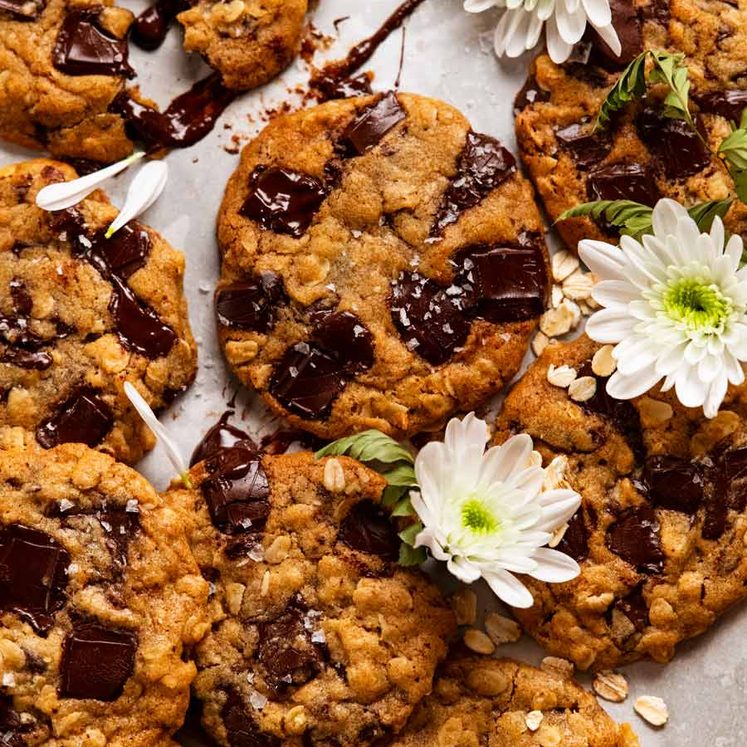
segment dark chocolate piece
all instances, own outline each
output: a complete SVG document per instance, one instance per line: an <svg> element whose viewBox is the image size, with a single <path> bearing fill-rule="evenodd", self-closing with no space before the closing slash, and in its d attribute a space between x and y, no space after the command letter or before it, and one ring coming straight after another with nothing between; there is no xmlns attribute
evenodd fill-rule
<svg viewBox="0 0 747 747"><path fill-rule="evenodd" d="M136 19L132 27L131 33L134 43L141 48L150 51L154 50L161 46L166 37L170 26L180 12L189 8L191 4L186 0L159 0L141 13Z"/></svg>
<svg viewBox="0 0 747 747"><path fill-rule="evenodd" d="M105 277L111 274L125 280L132 276L135 272L145 266L152 247L150 234L143 226L134 221L127 224L120 229L110 238L105 238L103 231L93 236L90 240L92 245L87 254L87 258Z"/></svg>
<svg viewBox="0 0 747 747"><path fill-rule="evenodd" d="M52 537L43 532L17 524L0 528L0 609L17 613L40 635L45 635L52 626L55 613L63 607L66 599L67 571L70 561L69 553Z"/></svg>
<svg viewBox="0 0 747 747"><path fill-rule="evenodd" d="M719 115L737 124L741 121L742 112L747 108L747 90L735 89L730 90L725 90L696 96L695 99L701 111L708 113Z"/></svg>
<svg viewBox="0 0 747 747"><path fill-rule="evenodd" d="M130 540L140 527L139 511L122 508L109 508L105 507L96 512L96 517L107 536L107 545L116 563L121 567L127 565L127 554Z"/></svg>
<svg viewBox="0 0 747 747"><path fill-rule="evenodd" d="M376 555L387 561L395 561L399 558L400 541L395 528L382 508L372 501L363 501L354 505L348 514L341 523L338 539L352 549L365 553Z"/></svg>
<svg viewBox="0 0 747 747"><path fill-rule="evenodd" d="M326 352L333 355L339 362L342 370L351 375L363 372L371 368L375 359L375 353L372 335L357 316L347 311L329 313L320 318L314 330L314 341Z"/></svg>
<svg viewBox="0 0 747 747"><path fill-rule="evenodd" d="M394 93L390 92L371 105L363 109L347 127L343 132L340 141L340 148L347 157L359 156L377 145L391 129L406 118L406 114Z"/></svg>
<svg viewBox="0 0 747 747"><path fill-rule="evenodd" d="M698 465L689 460L669 455L650 457L646 460L643 473L651 501L658 507L682 512L692 516L701 505L704 495L705 479Z"/></svg>
<svg viewBox="0 0 747 747"><path fill-rule="evenodd" d="M550 98L550 93L539 87L535 78L530 75L524 85L517 94L514 100L513 111L515 115L519 113L524 109L533 104L547 102Z"/></svg>
<svg viewBox="0 0 747 747"><path fill-rule="evenodd" d="M619 163L605 166L592 170L589 174L587 185L589 200L631 200L651 207L655 205L660 195L652 172L648 167L638 164L623 164Z"/></svg>
<svg viewBox="0 0 747 747"><path fill-rule="evenodd" d="M588 543L588 530L585 523L583 507L579 509L568 522L568 526L561 540L558 544L557 549L573 558L579 563L587 559L589 550Z"/></svg>
<svg viewBox="0 0 747 747"><path fill-rule="evenodd" d="M59 696L63 698L92 699L103 701L114 701L122 694L125 684L133 672L137 647L137 636L131 632L110 629L96 622L76 620L71 631L64 640L60 668Z"/></svg>
<svg viewBox="0 0 747 747"><path fill-rule="evenodd" d="M664 562L664 555L661 548L660 531L660 525L653 508L645 505L624 510L615 522L608 527L606 537L606 545L608 549L635 567L642 573L658 574L663 570Z"/></svg>
<svg viewBox="0 0 747 747"><path fill-rule="evenodd" d="M37 442L44 448L49 449L64 443L82 443L92 447L98 446L111 430L114 420L110 407L104 402L96 391L88 388L80 388L67 400L59 406L53 415L38 426L36 433Z"/></svg>
<svg viewBox="0 0 747 747"><path fill-rule="evenodd" d="M216 294L216 311L220 324L229 328L247 330L266 333L273 328L279 309L288 303L281 277L275 273L263 272L257 277L222 288Z"/></svg>
<svg viewBox="0 0 747 747"><path fill-rule="evenodd" d="M228 689L226 701L221 711L221 717L226 730L229 746L234 747L281 747L281 741L276 737L261 732L255 720L251 714L251 708L245 706L239 693L233 689Z"/></svg>
<svg viewBox="0 0 747 747"><path fill-rule="evenodd" d="M238 445L242 445L256 452L257 447L253 440L243 431L227 422L228 418L233 415L233 411L226 411L215 425L210 428L195 448L190 460L190 468L198 463L216 456L221 452Z"/></svg>
<svg viewBox="0 0 747 747"><path fill-rule="evenodd" d="M639 585L625 597L616 602L615 607L627 617L633 624L637 631L642 632L649 624L648 608L643 593L642 585Z"/></svg>
<svg viewBox="0 0 747 747"><path fill-rule="evenodd" d="M612 22L620 40L622 49L620 56L616 55L593 27L589 25L586 37L593 42L592 62L612 71L620 70L634 60L643 50L643 40L642 25L637 9L633 0L611 0Z"/></svg>
<svg viewBox="0 0 747 747"><path fill-rule="evenodd" d="M603 161L611 150L611 140L603 133L591 134L590 129L586 123L575 123L560 129L556 131L556 138L563 148L569 152L578 168L585 170Z"/></svg>

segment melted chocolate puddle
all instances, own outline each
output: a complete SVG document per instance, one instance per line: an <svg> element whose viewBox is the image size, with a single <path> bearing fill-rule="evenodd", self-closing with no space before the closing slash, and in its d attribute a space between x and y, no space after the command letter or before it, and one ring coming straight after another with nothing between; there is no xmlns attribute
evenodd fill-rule
<svg viewBox="0 0 747 747"><path fill-rule="evenodd" d="M257 446L247 433L229 423L228 420L234 413L230 410L223 413L218 422L210 428L195 448L190 459L190 467L194 466L200 462L214 457L223 451L241 445L257 451Z"/></svg>
<svg viewBox="0 0 747 747"><path fill-rule="evenodd" d="M346 98L371 92L369 75L355 76L355 74L365 63L369 61L378 48L392 32L399 28L424 0L405 0L375 33L352 48L345 59L329 63L321 69L314 71L310 83L319 101L326 101L331 99Z"/></svg>

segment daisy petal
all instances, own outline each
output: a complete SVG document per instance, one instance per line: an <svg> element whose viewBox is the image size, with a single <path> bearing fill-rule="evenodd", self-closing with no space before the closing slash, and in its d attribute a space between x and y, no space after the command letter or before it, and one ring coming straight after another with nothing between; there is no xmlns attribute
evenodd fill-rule
<svg viewBox="0 0 747 747"><path fill-rule="evenodd" d="M485 575L485 579L494 593L503 601L510 606L517 608L530 608L534 601L530 592L520 581L511 574L506 571L499 570Z"/></svg>
<svg viewBox="0 0 747 747"><path fill-rule="evenodd" d="M538 565L537 569L528 574L541 581L552 583L561 583L569 581L577 577L580 573L580 567L576 561L563 553L553 549L547 548L540 548L535 551L533 558L537 561Z"/></svg>

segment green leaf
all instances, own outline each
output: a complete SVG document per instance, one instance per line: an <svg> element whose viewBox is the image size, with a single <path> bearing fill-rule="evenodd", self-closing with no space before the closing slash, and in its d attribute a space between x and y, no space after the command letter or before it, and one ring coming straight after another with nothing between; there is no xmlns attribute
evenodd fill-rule
<svg viewBox="0 0 747 747"><path fill-rule="evenodd" d="M747 171L744 171L736 173L732 173L735 183L735 190L739 198L743 203L747 204Z"/></svg>
<svg viewBox="0 0 747 747"><path fill-rule="evenodd" d="M410 499L409 494L405 494L397 503L392 510L392 516L403 517L412 516L416 514Z"/></svg>
<svg viewBox="0 0 747 747"><path fill-rule="evenodd" d="M403 543L400 547L399 559L398 561L400 565L407 567L420 565L427 560L427 553L425 547L415 548Z"/></svg>
<svg viewBox="0 0 747 747"><path fill-rule="evenodd" d="M688 208L688 212L691 218L693 218L702 232L709 232L711 228L714 218L718 216L723 219L733 202L732 198L719 201L707 201Z"/></svg>
<svg viewBox="0 0 747 747"><path fill-rule="evenodd" d="M649 52L643 52L630 63L621 74L616 83L607 96L600 109L594 124L593 133L606 127L614 113L622 109L630 102L643 96L646 90L646 74L645 65Z"/></svg>
<svg viewBox="0 0 747 747"><path fill-rule="evenodd" d="M726 161L730 168L734 168L738 170L747 170L747 129L740 128L735 130L723 140L719 148L719 153L724 155Z"/></svg>
<svg viewBox="0 0 747 747"><path fill-rule="evenodd" d="M667 85L670 90L664 102L664 115L671 118L684 119L694 131L698 132L689 109L689 97L690 83L688 75L688 68L683 64L684 54L680 53L675 54L659 51L653 51L648 54L653 61L654 67L649 76L649 80L653 83L661 83Z"/></svg>
<svg viewBox="0 0 747 747"><path fill-rule="evenodd" d="M333 442L316 453L316 458L334 455L346 455L366 463L375 461L385 464L391 464L402 461L414 465L414 458L408 450L388 436L376 430L369 430Z"/></svg>
<svg viewBox="0 0 747 747"><path fill-rule="evenodd" d="M422 523L418 521L412 524L402 531L398 535L403 542L413 547L417 536L423 529Z"/></svg>
<svg viewBox="0 0 747 747"><path fill-rule="evenodd" d="M396 486L388 486L384 491L382 497L382 505L386 508L390 509L408 492L407 488Z"/></svg>

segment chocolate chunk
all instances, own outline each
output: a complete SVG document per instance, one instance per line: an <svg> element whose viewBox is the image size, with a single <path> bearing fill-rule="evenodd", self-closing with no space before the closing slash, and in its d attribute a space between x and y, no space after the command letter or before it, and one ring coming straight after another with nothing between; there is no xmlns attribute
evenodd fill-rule
<svg viewBox="0 0 747 747"><path fill-rule="evenodd" d="M216 311L220 325L232 328L267 333L274 325L279 309L288 303L281 277L275 273L264 272L251 280L236 283L220 289L216 295Z"/></svg>
<svg viewBox="0 0 747 747"><path fill-rule="evenodd" d="M342 370L351 375L365 371L372 367L375 357L373 338L370 332L356 315L346 311L325 314L318 322L314 332L314 341L326 352L330 354L338 360Z"/></svg>
<svg viewBox="0 0 747 747"><path fill-rule="evenodd" d="M7 695L0 694L0 744L3 747L26 747L27 741L23 733L33 728L33 724L24 724L19 713L13 707L13 698Z"/></svg>
<svg viewBox="0 0 747 747"><path fill-rule="evenodd" d="M516 171L516 163L514 157L499 141L486 135L469 132L463 149L458 160L456 172L452 177L436 214L431 232L432 236L440 235L450 225L457 222L461 213L477 205L492 191Z"/></svg>
<svg viewBox="0 0 747 747"><path fill-rule="evenodd" d="M343 153L349 157L362 155L367 151L377 145L391 129L406 118L406 114L394 93L390 92L373 104L363 109L343 132L340 141L340 146Z"/></svg>
<svg viewBox="0 0 747 747"><path fill-rule="evenodd" d="M735 123L739 123L741 119L742 113L747 106L747 90L734 89L715 92L695 97L697 104L703 112L719 115Z"/></svg>
<svg viewBox="0 0 747 747"><path fill-rule="evenodd" d="M114 701L122 694L125 684L133 672L137 647L137 636L131 632L110 629L96 622L76 620L71 631L64 639L60 667L59 695L63 698L92 699L103 701Z"/></svg>
<svg viewBox="0 0 747 747"><path fill-rule="evenodd" d="M657 574L663 570L664 556L661 546L660 535L660 526L654 509L646 505L624 510L616 521L607 528L606 543L607 548L627 562L636 567L639 572Z"/></svg>
<svg viewBox="0 0 747 747"><path fill-rule="evenodd" d="M0 0L0 12L8 12L15 20L26 21L31 21L37 19L45 8L46 0Z"/></svg>
<svg viewBox="0 0 747 747"><path fill-rule="evenodd" d="M535 78L530 75L524 85L517 94L514 101L513 110L515 115L519 113L528 106L549 101L550 97L550 93L539 87Z"/></svg>
<svg viewBox="0 0 747 747"><path fill-rule="evenodd" d="M278 693L283 692L291 685L298 686L304 684L316 676L322 669L325 653L323 647L313 642L312 633L315 620L297 594L290 601L285 611L274 621L259 624L258 660L266 670L266 683Z"/></svg>
<svg viewBox="0 0 747 747"><path fill-rule="evenodd" d="M577 167L584 170L601 162L607 156L611 149L611 140L604 134L590 134L588 125L584 123L575 123L560 129L556 131L556 138L563 148L569 152Z"/></svg>
<svg viewBox="0 0 747 747"><path fill-rule="evenodd" d="M187 0L158 0L138 16L133 24L131 32L132 38L136 45L143 49L151 51L161 46L173 21L180 12L188 9L190 5Z"/></svg>
<svg viewBox="0 0 747 747"><path fill-rule="evenodd" d="M303 418L319 418L327 415L333 403L344 387L348 376L344 367L337 358L329 354L313 343L300 342L290 347L277 365L269 386L269 392L289 411Z"/></svg>
<svg viewBox="0 0 747 747"><path fill-rule="evenodd" d="M645 19L654 21L662 25L667 25L671 17L670 8L670 0L652 0L647 7L642 8L643 14Z"/></svg>
<svg viewBox="0 0 747 747"><path fill-rule="evenodd" d="M688 460L669 455L650 457L646 460L643 473L651 501L658 507L682 512L693 516L702 503L705 483L704 477L698 465Z"/></svg>
<svg viewBox="0 0 747 747"><path fill-rule="evenodd" d="M115 321L115 329L123 346L152 360L167 355L179 339L175 332L159 318L155 311L137 299L132 290L115 276L110 279L115 289L108 307Z"/></svg>
<svg viewBox="0 0 747 747"><path fill-rule="evenodd" d="M611 0L612 22L620 40L622 49L619 56L615 54L594 28L590 24L586 37L593 42L594 52L592 62L610 70L618 70L624 68L643 51L643 43L642 24L633 0Z"/></svg>
<svg viewBox="0 0 747 747"><path fill-rule="evenodd" d="M408 349L418 354L433 365L439 365L450 359L456 350L465 344L470 326L463 313L464 290L457 286L443 287L434 281L415 273L403 273L393 286L390 302L392 319Z"/></svg>
<svg viewBox="0 0 747 747"><path fill-rule="evenodd" d="M338 537L344 544L353 549L365 553L376 555L386 560L396 561L399 556L400 541L395 528L384 511L372 501L363 501L356 504L342 521Z"/></svg>
<svg viewBox="0 0 747 747"><path fill-rule="evenodd" d="M144 266L151 251L151 240L148 231L142 226L135 222L130 222L117 231L111 238L105 238L103 231L90 239L92 245L87 254L87 259L105 276L112 274L123 280L127 279Z"/></svg>
<svg viewBox="0 0 747 747"><path fill-rule="evenodd" d="M13 308L16 314L27 316L31 314L33 306L33 300L24 282L18 278L14 278L10 283L11 298L13 303Z"/></svg>
<svg viewBox="0 0 747 747"><path fill-rule="evenodd" d="M130 540L140 527L139 514L137 510L129 510L122 508L105 508L96 512L96 517L107 536L107 544L116 563L120 566L125 566L127 562L127 553Z"/></svg>
<svg viewBox="0 0 747 747"><path fill-rule="evenodd" d="M558 550L568 555L580 563L588 558L588 530L584 518L583 507L579 509L570 520L564 535L557 547Z"/></svg>
<svg viewBox="0 0 747 747"><path fill-rule="evenodd" d="M682 179L699 173L711 163L711 152L695 131L683 120L663 116L660 110L647 106L638 117L636 123L640 137L649 147L663 169L668 179Z"/></svg>
<svg viewBox="0 0 747 747"><path fill-rule="evenodd" d="M228 741L230 747L280 747L281 741L276 737L261 732L252 714L252 709L244 705L240 695L235 689L228 689L226 701L221 711L221 717L226 730Z"/></svg>
<svg viewBox="0 0 747 747"><path fill-rule="evenodd" d="M587 185L589 200L631 200L649 206L655 205L660 196L653 174L649 167L638 164L612 164L592 170L589 174Z"/></svg>
<svg viewBox="0 0 747 747"><path fill-rule="evenodd" d="M67 571L70 560L69 554L55 539L43 532L20 525L15 524L0 528L0 609L17 613L40 635L46 635L53 623L55 613L63 607L66 597Z"/></svg>
<svg viewBox="0 0 747 747"><path fill-rule="evenodd" d="M218 422L209 429L203 438L194 449L190 462L190 467L202 461L216 456L221 452L237 445L242 445L255 452L258 448L248 434L227 422L228 418L233 415L233 411L225 411Z"/></svg>
<svg viewBox="0 0 747 747"><path fill-rule="evenodd" d="M261 464L261 455L251 446L242 441L233 447L221 450L207 461L205 465L209 478L202 483L202 491L207 503L213 524L222 532L229 535L261 532L270 513L269 497L270 493L267 476Z"/></svg>
<svg viewBox="0 0 747 747"><path fill-rule="evenodd" d="M719 477L716 483L716 492L727 500L729 507L741 514L747 505L747 447L735 449L729 449L722 455L719 465Z"/></svg>
<svg viewBox="0 0 747 747"><path fill-rule="evenodd" d="M74 76L95 75L134 77L135 73L128 63L128 46L127 39L118 39L105 30L99 20L102 9L68 9L57 38L53 54L53 62L56 69L65 74Z"/></svg>
<svg viewBox="0 0 747 747"><path fill-rule="evenodd" d="M110 110L121 115L126 121L128 130L133 139L142 141L150 151L165 148L184 148L192 146L208 134L214 127L216 122L223 112L236 97L238 93L223 86L219 73L214 73L196 83L186 92L175 98L163 112L133 99L126 91L119 95L110 106Z"/></svg>
<svg viewBox="0 0 747 747"><path fill-rule="evenodd" d="M308 229L327 195L327 190L320 180L314 177L279 167L266 167L260 166L255 169L250 177L249 194L240 211L241 215L259 223L263 228L298 238Z"/></svg>
<svg viewBox="0 0 747 747"><path fill-rule="evenodd" d="M12 365L28 370L37 370L41 371L46 370L52 365L53 359L49 353L42 351L35 352L19 349L9 349L0 355L0 362Z"/></svg>
<svg viewBox="0 0 747 747"><path fill-rule="evenodd" d="M615 608L624 614L633 624L637 631L642 632L649 624L648 608L643 593L642 585L639 585L625 597L619 600L615 604Z"/></svg>
<svg viewBox="0 0 747 747"><path fill-rule="evenodd" d="M48 449L64 443L82 443L92 447L98 446L111 430L113 423L113 414L110 408L93 389L80 388L72 396L58 407L54 415L40 424L36 432L36 439L43 448Z"/></svg>
<svg viewBox="0 0 747 747"><path fill-rule="evenodd" d="M544 311L548 283L545 259L538 245L528 245L515 247L483 246L469 247L459 252L454 260L457 270L455 284L463 289L464 296L462 305L470 315L495 323L524 321L540 316Z"/></svg>

